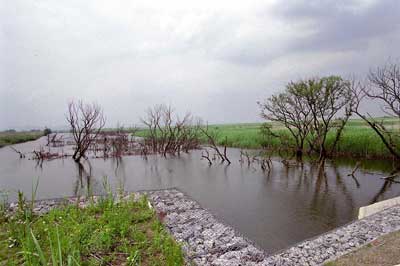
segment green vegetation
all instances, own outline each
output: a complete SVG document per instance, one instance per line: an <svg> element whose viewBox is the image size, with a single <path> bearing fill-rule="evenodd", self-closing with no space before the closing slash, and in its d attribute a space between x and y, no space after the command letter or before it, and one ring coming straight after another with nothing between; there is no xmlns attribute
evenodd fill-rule
<svg viewBox="0 0 400 266"><path fill-rule="evenodd" d="M247 148L254 149L263 147L264 141L263 136L261 133L261 123L246 123L242 124L234 124L214 125L210 125L209 128L211 130L215 130L217 133L217 137L216 141L218 145L227 145L228 147Z"/></svg>
<svg viewBox="0 0 400 266"><path fill-rule="evenodd" d="M329 266L349 266L358 265L381 266L389 266L396 265L400 263L400 255L399 251L400 241L400 231L398 231L379 238L371 243L355 251L343 256L338 259L334 261L329 262L324 265Z"/></svg>
<svg viewBox="0 0 400 266"><path fill-rule="evenodd" d="M183 265L184 261L182 252L179 245L170 237L158 219L153 209L149 209L146 197L135 201L132 197L127 200L115 201L111 195L101 198L97 204L92 202L85 208L80 208L75 205L68 205L54 209L42 216L36 216L32 214L32 206L26 205L23 198L20 194L19 211L11 217L5 215L4 211L0 212L0 265L151 265Z"/></svg>
<svg viewBox="0 0 400 266"><path fill-rule="evenodd" d="M292 148L282 144L278 138L270 137L265 136L262 132L263 123L240 123L234 124L209 125L209 130L216 131L216 141L218 145L232 147L247 149L258 149L266 147L274 151L280 149L284 152L285 148L289 150ZM341 138L337 146L337 155L347 156L369 158L383 158L390 157L390 154L375 132L361 119L350 119L346 125ZM286 135L288 139L289 144L294 145L294 141L290 136L289 131L276 122L269 122L265 124L272 126L272 132L276 134ZM385 126L394 130L400 130L400 120L392 118L382 118L383 122ZM332 130L327 137L327 146L330 147L334 140L336 132ZM134 133L135 135L143 137L147 134L147 129L141 129ZM307 143L304 148L307 150Z"/></svg>
<svg viewBox="0 0 400 266"><path fill-rule="evenodd" d="M217 141L219 145L223 145L225 142L225 136L228 140L227 146L231 147L246 148L262 148L262 137L260 129L262 125L261 123L244 123L242 124L232 124L214 125L210 125L208 129L217 131L218 135ZM148 133L148 129L141 128L135 132L134 135L140 137L146 137ZM206 138L202 136L202 143L206 142Z"/></svg>
<svg viewBox="0 0 400 266"><path fill-rule="evenodd" d="M326 76L328 77L306 79L287 83L284 90L277 94L272 95L263 101L258 103L261 117L268 121L274 121L282 124L291 135L290 139L294 140L292 147L294 150L297 158L301 159L304 153L307 152L319 157L320 163L327 157L332 156L339 140L344 127L350 117L355 106L351 83L338 76ZM335 130L335 136L330 144L331 148L328 148L327 137L328 134L332 135ZM289 145L286 135L282 141L284 147ZM305 143L308 144L309 149L305 151Z"/></svg>
<svg viewBox="0 0 400 266"><path fill-rule="evenodd" d="M346 125L342 137L337 146L337 155L370 158L379 158L390 157L390 154L375 132L363 121L359 119L350 119ZM216 130L218 133L217 143L220 145L226 145L230 147L246 148L255 149L265 147L275 150L289 148L287 145L283 145L278 138L268 137L262 134L262 123L251 123L247 124L238 124L216 125L209 126L210 130ZM384 122L385 126L394 130L400 130L400 120L389 118L381 118ZM286 134L290 143L294 140L290 138L288 131L275 122L267 123L272 126L272 132L278 134ZM332 131L327 135L327 146L330 147L334 140L336 132ZM305 148L307 151L307 143Z"/></svg>
<svg viewBox="0 0 400 266"><path fill-rule="evenodd" d="M291 151L294 145L294 141L287 130L283 126L276 122L269 122L265 123L244 123L230 124L210 125L208 130L216 132L216 142L218 145L246 149L255 149L266 148L272 151ZM361 119L350 119L347 123L343 131L341 138L338 143L336 149L336 155L341 156L347 156L363 158L391 158L391 155L377 134L370 128L366 122ZM400 131L400 122L397 118L384 117L375 119L382 122L385 127L394 131ZM266 124L271 126L273 133L287 136L287 140L289 145L281 143L280 139L263 134L262 127ZM336 131L331 129L327 136L327 147L330 148L335 139ZM136 136L145 137L148 131L142 128L134 133ZM309 149L307 143L305 143L305 150ZM204 144L207 138L202 138Z"/></svg>
<svg viewBox="0 0 400 266"><path fill-rule="evenodd" d="M0 148L4 146L9 145L25 142L35 140L43 136L44 135L43 131L20 132L11 131L3 131L5 132L0 132Z"/></svg>

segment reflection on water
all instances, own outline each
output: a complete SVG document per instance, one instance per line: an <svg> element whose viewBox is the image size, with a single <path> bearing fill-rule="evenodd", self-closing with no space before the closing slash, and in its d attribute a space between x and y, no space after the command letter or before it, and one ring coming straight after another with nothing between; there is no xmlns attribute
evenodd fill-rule
<svg viewBox="0 0 400 266"><path fill-rule="evenodd" d="M145 160L138 156L132 156L119 159L91 159L79 165L69 158L47 161L38 166L34 160L20 159L10 148L0 148L0 189L12 191L22 190L29 198L33 179L40 178L38 198L50 198L77 195L98 194L102 193L102 181L104 176L108 177L113 189L140 190L177 187L199 202L202 206L210 210L218 217L235 228L270 252L276 251L302 240L326 231L355 219L359 207L381 200L400 195L400 184L382 180L381 175L370 169L357 171L354 177L348 176L354 165L329 162L322 168L310 163L297 163L284 166L279 158L272 158L272 169L270 173L261 171L258 165L239 164L240 151L236 149L227 150L232 161L230 166L215 164L209 167L207 162L201 160L201 151L194 151L177 158L163 158L159 156L150 156ZM16 145L18 149L28 153L40 144L42 139L34 142ZM15 201L15 193L11 193L9 198Z"/></svg>

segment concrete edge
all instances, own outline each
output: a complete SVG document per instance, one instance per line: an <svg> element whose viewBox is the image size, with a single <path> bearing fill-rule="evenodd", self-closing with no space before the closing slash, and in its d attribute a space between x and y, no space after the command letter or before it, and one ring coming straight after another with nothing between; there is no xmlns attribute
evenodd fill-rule
<svg viewBox="0 0 400 266"><path fill-rule="evenodd" d="M359 209L358 219L361 219L369 216L384 210L391 207L398 205L400 205L400 196L398 197L397 197L378 202L374 203L373 204L361 207Z"/></svg>

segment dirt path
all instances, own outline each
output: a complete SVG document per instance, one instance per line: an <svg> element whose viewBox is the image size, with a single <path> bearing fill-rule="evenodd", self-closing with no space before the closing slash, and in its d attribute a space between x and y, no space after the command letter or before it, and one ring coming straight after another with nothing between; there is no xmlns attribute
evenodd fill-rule
<svg viewBox="0 0 400 266"><path fill-rule="evenodd" d="M379 238L367 245L360 249L346 255L342 257L335 261L324 264L327 266L351 266L355 265L376 266L391 266L395 265L400 264L400 230L389 234L385 236Z"/></svg>

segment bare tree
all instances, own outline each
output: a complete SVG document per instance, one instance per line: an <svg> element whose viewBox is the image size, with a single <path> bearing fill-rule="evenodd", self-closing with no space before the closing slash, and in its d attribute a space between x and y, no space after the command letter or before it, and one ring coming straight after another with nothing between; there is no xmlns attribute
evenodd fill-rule
<svg viewBox="0 0 400 266"><path fill-rule="evenodd" d="M212 160L211 162L209 151L206 149L205 148L202 152L202 156L201 157L207 160L210 166L212 165Z"/></svg>
<svg viewBox="0 0 400 266"><path fill-rule="evenodd" d="M379 120L373 117L368 113L365 114L361 112L359 106L362 100L366 99L380 103L382 111L389 116L394 118L400 121L400 67L394 63L386 63L385 65L370 71L366 84L359 82L353 82L352 89L356 103L353 108L354 113L358 115L362 119L374 130L390 153L396 160L400 160L400 132L398 129L385 125L383 119Z"/></svg>
<svg viewBox="0 0 400 266"><path fill-rule="evenodd" d="M150 146L153 152L156 153L160 151L163 146L164 138L164 127L160 125L165 106L163 105L157 105L152 108L148 108L146 112L146 117L141 119L142 123L148 128L146 139L146 144Z"/></svg>
<svg viewBox="0 0 400 266"><path fill-rule="evenodd" d="M64 146L63 136L62 135L60 136L56 133L49 133L50 134L46 135L47 137L47 142L46 146L51 147L59 147Z"/></svg>
<svg viewBox="0 0 400 266"><path fill-rule="evenodd" d="M110 144L112 152L112 156L117 158L121 158L124 153L129 149L129 143L128 136L125 132L125 130L123 126L118 124L116 130L112 133L114 134L113 138L110 138Z"/></svg>
<svg viewBox="0 0 400 266"><path fill-rule="evenodd" d="M200 135L201 121L196 119L189 113L187 113L181 118L176 114L171 106L161 105L157 105L148 109L144 118L142 118L142 122L147 128L147 134L145 138L145 145L150 146L150 150L154 153L159 153L166 157L168 154L177 155L179 156L182 151L187 152L191 149L199 148L200 140Z"/></svg>
<svg viewBox="0 0 400 266"><path fill-rule="evenodd" d="M71 128L71 132L73 136L76 145L74 153L73 158L76 162L80 162L81 158L85 157L86 153L89 148L95 141L105 124L105 117L102 108L98 105L94 103L90 104L85 103L82 101L74 102L76 101L71 101L68 106L67 120Z"/></svg>
<svg viewBox="0 0 400 266"><path fill-rule="evenodd" d="M16 149L12 146L9 147L15 152L19 154L19 158L25 158L26 156L24 155L26 154Z"/></svg>
<svg viewBox="0 0 400 266"><path fill-rule="evenodd" d="M203 126L202 120L199 118L193 118L191 116L188 123L189 125L188 127L187 125L183 127L183 133L181 138L181 142L182 150L187 153L189 150L198 148L200 146L201 130Z"/></svg>
<svg viewBox="0 0 400 266"><path fill-rule="evenodd" d="M218 137L218 132L215 130L210 130L207 123L207 125L204 127L200 127L200 129L203 135L206 137L208 145L212 150L214 150L218 157L219 159L220 157L221 162L225 162L225 161L229 164L231 164L231 162L228 157L227 154L226 140L225 138L225 143L223 151L221 152L218 146L216 141Z"/></svg>

